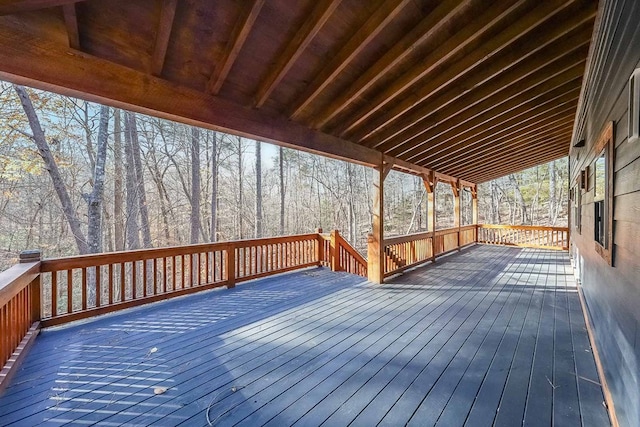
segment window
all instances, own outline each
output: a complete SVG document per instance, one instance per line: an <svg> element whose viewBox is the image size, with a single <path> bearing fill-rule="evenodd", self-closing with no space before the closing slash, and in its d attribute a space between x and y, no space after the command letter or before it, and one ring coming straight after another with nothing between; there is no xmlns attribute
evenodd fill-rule
<svg viewBox="0 0 640 427"><path fill-rule="evenodd" d="M596 251L611 265L613 265L612 259L613 237L613 167L614 153L613 130L613 124L611 121L606 127L599 139L595 145L595 150L597 156L593 164L593 172L594 180L593 184L594 216L594 238Z"/></svg>
<svg viewBox="0 0 640 427"><path fill-rule="evenodd" d="M571 194L572 195L573 211L573 215L572 222L573 226L578 234L581 234L581 195L582 191L579 185L573 187Z"/></svg>
<svg viewBox="0 0 640 427"><path fill-rule="evenodd" d="M640 136L640 69L636 69L631 76L629 80L629 97L628 120L628 137L630 141L637 140Z"/></svg>

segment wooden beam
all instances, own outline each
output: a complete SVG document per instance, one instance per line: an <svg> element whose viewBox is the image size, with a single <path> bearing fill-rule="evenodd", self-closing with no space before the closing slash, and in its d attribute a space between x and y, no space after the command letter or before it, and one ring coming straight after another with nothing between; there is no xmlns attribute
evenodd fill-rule
<svg viewBox="0 0 640 427"><path fill-rule="evenodd" d="M535 89L544 91L544 88L553 88L552 80L560 73L584 61L584 52L588 47L590 31L585 31L578 40L572 38L568 40L566 48L559 54L550 56L544 51L524 62L483 82L478 83L475 89L465 91L466 85L457 85L433 99L427 107L421 104L409 111L402 117L392 122L387 122L368 133L361 139L355 134L352 139L370 147L379 147L383 152L398 144L398 143L432 130L438 123L455 120L454 124L471 119L486 110L488 105L496 106L522 96ZM476 79L475 73L466 83L472 85Z"/></svg>
<svg viewBox="0 0 640 427"><path fill-rule="evenodd" d="M223 84L246 40L264 4L265 0L254 0L251 7L247 9L237 22L227 44L224 56L217 65L207 85L209 93L214 95L218 93Z"/></svg>
<svg viewBox="0 0 640 427"><path fill-rule="evenodd" d="M382 109L417 83L431 74L442 69L442 65L456 58L464 51L473 51L491 32L497 24L509 17L515 15L528 4L527 0L518 0L513 3L509 1L495 2L491 7L480 10L478 14L454 34L448 37L438 46L418 61L406 72L389 85L366 104L366 109L356 112L347 119L341 118L341 123L335 130L336 134L345 135L361 124L371 116ZM450 23L451 31L455 26ZM477 11L471 10L472 14Z"/></svg>
<svg viewBox="0 0 640 427"><path fill-rule="evenodd" d="M264 104L272 92L319 31L339 5L342 0L319 0L311 14L310 18L305 22L294 37L290 41L278 59L275 66L271 67L269 73L260 85L257 92L255 106L258 108Z"/></svg>
<svg viewBox="0 0 640 427"><path fill-rule="evenodd" d="M578 97L579 89L564 95L559 99L554 107L550 107L547 105L532 108L525 114L511 118L503 122L498 121L485 124L478 127L471 132L467 132L462 135L443 141L438 141L438 146L442 148L428 149L421 148L417 150L413 150L404 157L409 161L420 164L424 164L436 160L440 160L458 151L466 149L470 146L484 142L490 143L488 140L502 136L509 133L517 133L522 127L527 125L532 122L544 122L547 118L559 113L569 111L575 108Z"/></svg>
<svg viewBox="0 0 640 427"><path fill-rule="evenodd" d="M497 144L490 150L478 150L473 154L469 153L466 160L460 158L458 161L447 166L447 170L457 174L462 174L472 168L477 164L491 164L511 153L525 146L538 144L542 141L555 141L562 140L566 141L567 133L571 133L570 119L565 119L561 125L557 125L550 131L541 131L538 133L531 134L527 137L511 138ZM473 158L473 163L469 163L469 158Z"/></svg>
<svg viewBox="0 0 640 427"><path fill-rule="evenodd" d="M246 108L217 97L173 84L141 72L80 52L71 52L50 40L37 40L5 27L0 27L0 78L9 81L134 111L211 129L234 133L244 136L370 166L379 165L380 152L308 128L282 116L268 115L258 110Z"/></svg>
<svg viewBox="0 0 640 427"><path fill-rule="evenodd" d="M542 138L532 144L515 146L509 150L505 150L503 154L499 157L495 157L489 160L479 160L471 166L458 172L461 175L466 176L475 174L486 170L488 165L492 165L491 170L499 170L503 163L516 164L521 160L525 160L529 157L542 155L547 152L555 152L558 148L562 148L568 152L569 138L566 132L564 135L547 139Z"/></svg>
<svg viewBox="0 0 640 427"><path fill-rule="evenodd" d="M384 162L384 156L380 155L380 165L376 167L377 177L374 181L373 185L372 228L372 232L368 237L368 255L367 259L368 263L367 269L368 275L368 280L374 283L381 284L384 280L384 265L385 261L384 244L384 182L387 175L390 170L390 165Z"/></svg>
<svg viewBox="0 0 640 427"><path fill-rule="evenodd" d="M524 38L522 37L533 30L546 19L550 9L563 10L571 3L543 2L516 25L511 26L489 42L453 64L442 72L423 82L419 87L407 94L395 105L374 121L367 122L365 128L371 131L387 126L392 122L405 116L408 111L431 98L464 76L465 81L461 81L459 85L450 89L452 95L460 96L470 88L478 85L518 63L530 54L522 52L540 52L546 44L560 39L593 20L595 12L582 6L583 2L577 4L582 7L568 19L560 15L543 26L545 31L536 32L536 37ZM430 102L431 107L436 109L448 104L438 97L438 102ZM500 52L499 56L488 63L487 58L492 58ZM522 38L519 42L514 43L513 38ZM356 136L367 135L367 131Z"/></svg>
<svg viewBox="0 0 640 427"><path fill-rule="evenodd" d="M561 123L565 126L571 126L567 123L570 122L575 111L576 101L563 108L562 106L551 110L536 118L528 120L523 120L522 126L514 125L507 129L495 132L494 138L491 131L479 138L462 141L455 146L450 146L441 151L439 156L435 157L432 161L437 163L439 168L448 169L457 159L466 158L466 163L476 159L474 157L483 152L498 152L496 147L504 141L518 141L529 136L533 136L541 134L544 126L548 124L555 129L559 128ZM426 160L424 164L429 164Z"/></svg>
<svg viewBox="0 0 640 427"><path fill-rule="evenodd" d="M80 50L79 29L77 19L76 8L75 3L71 4L66 4L62 6L64 19L68 37L69 47L73 49Z"/></svg>
<svg viewBox="0 0 640 427"><path fill-rule="evenodd" d="M306 89L303 94L298 97L299 101L290 109L289 116L293 119L299 119L304 109L314 102L324 89L332 83L335 79L368 44L381 32L383 28L397 16L412 0L386 0L351 37L349 40L316 76Z"/></svg>
<svg viewBox="0 0 640 427"><path fill-rule="evenodd" d="M77 3L84 0L3 0L0 4L0 16L32 11L49 8L73 4Z"/></svg>
<svg viewBox="0 0 640 427"><path fill-rule="evenodd" d="M151 61L151 73L157 76L161 75L164 64L169 41L173 25L177 4L177 0L162 0L161 10L154 48Z"/></svg>
<svg viewBox="0 0 640 427"><path fill-rule="evenodd" d="M565 94L575 92L580 86L584 62L563 72L541 85L530 89L514 97L503 102L492 98L479 104L477 109L468 110L470 114L465 114L442 122L433 127L427 132L422 133L391 145L388 152L393 155L406 155L421 151L421 147L425 146L432 150L445 143L451 138L485 129L493 124L507 121L515 117L527 117L532 109L544 105L552 105ZM379 150L385 150L385 143ZM468 115L473 117L465 119ZM404 139L405 132L401 135Z"/></svg>
<svg viewBox="0 0 640 427"><path fill-rule="evenodd" d="M341 113L356 99L412 54L420 46L440 32L443 26L447 25L456 14L468 7L473 1L465 0L461 2L456 0L444 0L433 11L370 67L340 96L331 102L320 112L314 112L310 115L312 123L315 128L321 128L332 119Z"/></svg>

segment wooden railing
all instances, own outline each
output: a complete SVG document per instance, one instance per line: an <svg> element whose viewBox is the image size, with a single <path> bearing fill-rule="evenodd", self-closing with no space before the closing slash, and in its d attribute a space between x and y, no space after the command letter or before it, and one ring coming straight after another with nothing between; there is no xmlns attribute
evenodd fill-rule
<svg viewBox="0 0 640 427"><path fill-rule="evenodd" d="M0 390L7 383L13 367L17 365L37 334L40 317L40 256L39 252L21 254L20 263L5 271L0 273L0 368Z"/></svg>
<svg viewBox="0 0 640 427"><path fill-rule="evenodd" d="M438 230L434 232L427 232L388 238L384 240L384 250L385 256L384 275L388 276L399 273L407 269L428 261L432 261L439 256L443 255L475 242L476 240L476 225L469 225L467 226Z"/></svg>
<svg viewBox="0 0 640 427"><path fill-rule="evenodd" d="M569 244L569 231L567 227L530 226L520 225L500 225L480 224L478 227L478 242L480 243L526 247L547 249L568 250Z"/></svg>
<svg viewBox="0 0 640 427"><path fill-rule="evenodd" d="M323 265L330 267L334 271L343 271L364 277L367 277L367 260L356 250L341 236L336 229L329 234L320 234L322 239Z"/></svg>

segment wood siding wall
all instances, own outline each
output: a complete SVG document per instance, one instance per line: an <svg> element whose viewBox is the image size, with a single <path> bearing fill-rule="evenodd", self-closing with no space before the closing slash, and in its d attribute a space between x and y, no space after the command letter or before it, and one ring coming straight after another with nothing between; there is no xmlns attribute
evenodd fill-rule
<svg viewBox="0 0 640 427"><path fill-rule="evenodd" d="M580 171L589 166L588 184L580 199L581 228L579 233L574 219L571 233L572 241L571 250L593 324L597 345L620 425L640 426L640 141L628 141L628 80L634 69L640 66L640 3L634 0L620 1L604 0L601 6L599 31L596 27L589 67L590 75L586 75L574 140L586 139L586 147L571 149L571 183L575 183ZM594 231L594 186L593 163L597 154L594 146L608 121L613 121L615 152L614 160L613 237L613 267L609 265L595 250Z"/></svg>

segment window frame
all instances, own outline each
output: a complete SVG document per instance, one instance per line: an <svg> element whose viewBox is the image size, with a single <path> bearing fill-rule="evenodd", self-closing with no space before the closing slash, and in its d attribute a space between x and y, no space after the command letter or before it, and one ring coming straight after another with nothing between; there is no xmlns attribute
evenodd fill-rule
<svg viewBox="0 0 640 427"><path fill-rule="evenodd" d="M597 202L594 201L594 235L595 251L611 266L613 266L612 254L613 250L613 209L614 187L614 161L615 151L613 135L613 122L609 122L601 134L594 147L596 155L593 162L595 175L596 171L595 164L602 154L604 154L605 160L605 166L604 179L606 180L604 188L605 192L603 203L604 207L602 220L604 229L602 244L598 240L598 223L595 216L598 209ZM596 179L594 179L593 194L595 195Z"/></svg>

